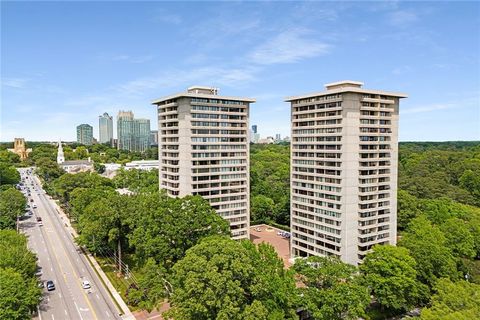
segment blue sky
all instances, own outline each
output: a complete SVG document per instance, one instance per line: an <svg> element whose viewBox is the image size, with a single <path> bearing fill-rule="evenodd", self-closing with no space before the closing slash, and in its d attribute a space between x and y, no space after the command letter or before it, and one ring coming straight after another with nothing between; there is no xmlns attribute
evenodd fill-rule
<svg viewBox="0 0 480 320"><path fill-rule="evenodd" d="M480 140L480 3L474 2L229 2L1 2L1 116L0 141L9 141L16 137L24 137L28 140L76 140L75 126L81 123L94 125L94 135L98 137L98 115L107 112L115 116L119 110L132 110L136 117L150 117L153 129L157 128L155 108L149 104L155 98L182 91L192 85L219 86L221 94L252 97L258 99L251 109L251 124L257 124L262 137L280 132L284 137L290 133L290 112L288 103L283 102L285 97L323 90L325 83L348 79L365 82L365 88L406 92L410 97L401 101L400 141Z"/></svg>

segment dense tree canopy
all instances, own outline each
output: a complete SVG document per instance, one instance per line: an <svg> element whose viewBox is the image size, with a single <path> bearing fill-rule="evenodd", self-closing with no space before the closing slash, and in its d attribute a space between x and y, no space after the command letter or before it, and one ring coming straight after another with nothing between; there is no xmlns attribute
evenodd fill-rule
<svg viewBox="0 0 480 320"><path fill-rule="evenodd" d="M252 145L250 151L250 172L251 194L251 219L254 223L267 222L275 222L285 225L289 225L290 199L290 159L290 153L289 146L281 145Z"/></svg>
<svg viewBox="0 0 480 320"><path fill-rule="evenodd" d="M135 216L135 228L129 237L131 245L135 248L135 255L141 261L145 261L149 256L166 268L171 268L173 264L183 257L186 251L204 237L211 235L230 235L229 224L215 212L207 201L198 196L187 196L183 198L170 198L164 195L152 194L135 196L135 201L140 207Z"/></svg>
<svg viewBox="0 0 480 320"><path fill-rule="evenodd" d="M408 250L404 248L387 245L381 246L374 246L373 252L368 253L360 267L360 269L364 275L366 284L381 306L397 311L409 310L418 304L421 300L426 298L427 292L427 288L422 284L417 281L416 262L409 254Z"/></svg>
<svg viewBox="0 0 480 320"><path fill-rule="evenodd" d="M480 319L480 285L470 283L463 281L453 282L447 279L440 279L436 285L436 289L437 293L433 296L431 306L422 310L420 319L424 320L463 320Z"/></svg>
<svg viewBox="0 0 480 320"><path fill-rule="evenodd" d="M448 148L447 145L437 145L437 149L433 145L426 147L419 144L400 144L399 157L399 188L407 191L414 196L433 199L442 197L446 197L462 203L480 206L480 197L477 196L480 189L478 189L480 177L480 144L471 143Z"/></svg>
<svg viewBox="0 0 480 320"><path fill-rule="evenodd" d="M19 320L30 319L32 314L40 300L39 300L41 292L37 285L36 279L30 278L25 278L13 268L0 268L0 319Z"/></svg>
<svg viewBox="0 0 480 320"><path fill-rule="evenodd" d="M0 230L0 319L29 319L32 311L34 311L40 300L41 291L37 286L37 281L34 275L36 270L36 256L27 249L27 239L23 234L19 234L12 230Z"/></svg>
<svg viewBox="0 0 480 320"><path fill-rule="evenodd" d="M356 267L342 262L338 258L332 257L320 257L312 256L304 260L297 260L293 268L296 272L299 280L303 285L298 289L301 296L299 303L301 307L318 320L337 319L357 319L365 316L365 310L370 302L370 297L368 293L368 288L362 284L362 279Z"/></svg>
<svg viewBox="0 0 480 320"><path fill-rule="evenodd" d="M13 268L25 278L33 276L35 274L36 266L36 257L27 247L27 239L23 234L19 234L12 230L0 230L0 268Z"/></svg>
<svg viewBox="0 0 480 320"><path fill-rule="evenodd" d="M456 268L456 262L451 249L447 245L447 239L441 230L424 217L422 216L415 219L410 223L399 244L408 249L411 255L415 260L418 279L423 283L433 287L439 278L446 278L457 279L459 275Z"/></svg>
<svg viewBox="0 0 480 320"><path fill-rule="evenodd" d="M130 170L121 169L117 173L113 179L113 183L116 188L127 188L131 191L136 192L158 192L159 188L158 178L158 170L150 170L128 169Z"/></svg>
<svg viewBox="0 0 480 320"><path fill-rule="evenodd" d="M5 162L0 162L0 186L3 185L15 185L19 183L20 179L20 175L16 168L10 164Z"/></svg>
<svg viewBox="0 0 480 320"><path fill-rule="evenodd" d="M26 203L26 199L23 194L19 191L12 187L4 190L0 190L0 229L15 228L16 222L17 217L23 215L25 211Z"/></svg>
<svg viewBox="0 0 480 320"><path fill-rule="evenodd" d="M171 318L184 320L229 319L296 319L293 303L295 288L293 279L288 271L284 270L282 263L272 248L265 244L256 247L252 244L247 242L237 242L227 238L213 237L205 239L195 246L188 250L186 256L173 267L173 293L170 299L173 308L167 313Z"/></svg>

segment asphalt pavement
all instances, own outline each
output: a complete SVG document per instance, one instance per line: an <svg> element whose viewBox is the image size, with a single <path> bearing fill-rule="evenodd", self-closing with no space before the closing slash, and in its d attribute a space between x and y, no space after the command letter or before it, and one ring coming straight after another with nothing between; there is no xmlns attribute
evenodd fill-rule
<svg viewBox="0 0 480 320"><path fill-rule="evenodd" d="M72 236L67 230L63 216L59 215L53 202L44 191L38 181L32 174L25 182L29 189L31 196L27 199L31 207L35 204L38 208L32 209L33 215L20 221L20 230L27 235L29 248L37 254L38 260L37 264L41 267L41 274L39 278L43 281L54 280L55 290L47 291L47 287L43 288L43 299L38 309L38 314L34 319L44 320L67 319L94 320L121 319L119 311L94 270L81 250L75 243ZM91 288L85 289L81 286L84 279L90 283ZM37 217L42 217L42 227L37 221ZM22 171L25 176L25 170Z"/></svg>

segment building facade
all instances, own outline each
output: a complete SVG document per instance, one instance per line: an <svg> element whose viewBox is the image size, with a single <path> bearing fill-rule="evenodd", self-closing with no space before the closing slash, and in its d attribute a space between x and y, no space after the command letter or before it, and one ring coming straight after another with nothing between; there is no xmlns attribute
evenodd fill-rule
<svg viewBox="0 0 480 320"><path fill-rule="evenodd" d="M28 158L28 156L32 150L33 149L29 148L27 150L25 140L24 138L14 138L14 148L10 149L7 149L7 150L16 154L19 156L21 161L22 161Z"/></svg>
<svg viewBox="0 0 480 320"><path fill-rule="evenodd" d="M136 152L143 152L150 147L150 119L135 119L132 111L119 111L117 118L117 148L121 150L126 150Z"/></svg>
<svg viewBox="0 0 480 320"><path fill-rule="evenodd" d="M326 91L287 99L291 104L292 133L291 138L291 252L292 258L314 255L336 255L345 262L357 265L374 244L396 244L398 132L398 122L399 100L408 96L403 94L376 90L367 90L362 88L363 83L352 81L343 81L326 85Z"/></svg>
<svg viewBox="0 0 480 320"><path fill-rule="evenodd" d="M158 130L152 130L150 133L150 146L156 146L154 147L158 146Z"/></svg>
<svg viewBox="0 0 480 320"><path fill-rule="evenodd" d="M217 213L229 222L233 239L248 239L250 211L249 206L249 144L248 137L249 105L256 100L247 98L220 96L217 89L204 87L191 87L185 92L162 98L152 102L158 109L160 180L160 188L164 189L171 196L199 195L208 200Z"/></svg>
<svg viewBox="0 0 480 320"><path fill-rule="evenodd" d="M106 143L112 144L113 134L113 117L108 114L109 113L104 113L103 115L99 116L99 143L103 144Z"/></svg>
<svg viewBox="0 0 480 320"><path fill-rule="evenodd" d="M77 142L84 145L92 145L93 143L93 127L88 124L82 124L78 126L77 127Z"/></svg>

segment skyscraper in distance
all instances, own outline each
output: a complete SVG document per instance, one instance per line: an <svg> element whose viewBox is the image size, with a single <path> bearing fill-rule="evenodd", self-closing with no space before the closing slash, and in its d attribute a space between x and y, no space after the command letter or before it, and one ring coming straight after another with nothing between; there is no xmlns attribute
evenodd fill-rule
<svg viewBox="0 0 480 320"><path fill-rule="evenodd" d="M171 196L199 195L208 200L217 213L229 222L233 239L249 239L249 148L248 133L249 105L256 100L249 98L244 98L218 95L218 89L196 86L190 88L185 92L175 94L153 101L158 111L160 178L160 188L165 190Z"/></svg>
<svg viewBox="0 0 480 320"><path fill-rule="evenodd" d="M135 119L132 111L119 111L117 118L117 148L121 150L126 150L134 152L143 152L149 147L150 135L150 119Z"/></svg>
<svg viewBox="0 0 480 320"><path fill-rule="evenodd" d="M291 254L293 258L314 255L334 255L339 257L345 262L357 265L375 244L396 244L398 135L398 122L399 100L408 96L401 93L362 89L363 83L354 81L343 81L326 85L326 91L287 98L291 105L292 128L291 145Z"/></svg>
<svg viewBox="0 0 480 320"><path fill-rule="evenodd" d="M113 135L113 117L108 114L109 113L103 113L105 114L99 116L99 143L104 144L102 143L107 143L111 144L112 143Z"/></svg>
<svg viewBox="0 0 480 320"><path fill-rule="evenodd" d="M77 142L81 144L88 145L92 145L93 143L93 127L88 124L82 124L78 126L77 125L76 131L77 129Z"/></svg>

